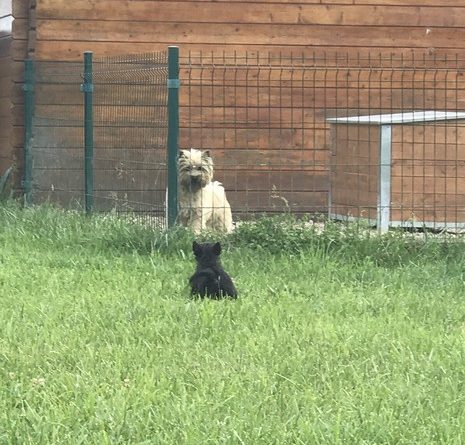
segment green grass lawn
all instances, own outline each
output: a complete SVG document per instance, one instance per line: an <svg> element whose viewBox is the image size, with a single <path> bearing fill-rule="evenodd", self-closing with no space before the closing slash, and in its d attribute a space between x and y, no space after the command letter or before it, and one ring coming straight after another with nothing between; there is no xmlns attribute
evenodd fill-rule
<svg viewBox="0 0 465 445"><path fill-rule="evenodd" d="M181 230L165 235L111 218L88 218L47 208L23 210L9 203L0 207L0 444L434 444L459 444L465 442L465 246L462 242L418 241L395 234L380 239L364 235L342 234L333 226L320 235L272 220L242 227L224 243L223 264L235 280L240 296L237 301L192 301L188 296L187 282L194 269L190 235Z"/></svg>

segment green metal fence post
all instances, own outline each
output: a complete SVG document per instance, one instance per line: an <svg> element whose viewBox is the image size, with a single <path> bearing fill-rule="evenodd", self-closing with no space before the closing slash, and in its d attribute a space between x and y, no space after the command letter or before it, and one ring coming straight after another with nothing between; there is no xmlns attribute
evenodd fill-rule
<svg viewBox="0 0 465 445"><path fill-rule="evenodd" d="M27 205L31 204L32 198L32 143L33 131L34 99L34 84L35 80L34 63L32 59L25 59L25 67L24 84L23 86L25 103L24 138L24 163L23 186L25 204Z"/></svg>
<svg viewBox="0 0 465 445"><path fill-rule="evenodd" d="M84 147L85 151L84 156L85 197L85 209L87 214L92 213L93 203L93 150L94 146L93 131L93 75L92 58L93 54L90 50L89 51L84 52L84 81L81 89L84 94Z"/></svg>
<svg viewBox="0 0 465 445"><path fill-rule="evenodd" d="M172 227L176 222L178 211L178 148L179 126L179 88L180 84L179 77L179 47L171 45L168 49L168 79L167 83L168 91L168 129L167 152L167 157L168 175L167 182L168 194L167 199L168 227Z"/></svg>

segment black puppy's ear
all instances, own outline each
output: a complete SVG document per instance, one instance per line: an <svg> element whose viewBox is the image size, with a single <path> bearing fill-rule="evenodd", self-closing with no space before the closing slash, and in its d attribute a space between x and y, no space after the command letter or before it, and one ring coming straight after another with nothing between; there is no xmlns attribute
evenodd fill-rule
<svg viewBox="0 0 465 445"><path fill-rule="evenodd" d="M220 242L216 242L213 246L213 253L218 256L221 254L221 246Z"/></svg>
<svg viewBox="0 0 465 445"><path fill-rule="evenodd" d="M200 254L202 250L202 249L201 245L194 240L193 243L192 248L193 246L193 252L196 256Z"/></svg>

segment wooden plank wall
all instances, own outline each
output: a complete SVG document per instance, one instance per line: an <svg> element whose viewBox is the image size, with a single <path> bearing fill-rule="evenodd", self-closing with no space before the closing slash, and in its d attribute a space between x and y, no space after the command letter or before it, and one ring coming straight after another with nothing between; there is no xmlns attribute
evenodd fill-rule
<svg viewBox="0 0 465 445"><path fill-rule="evenodd" d="M12 36L12 16L11 1L6 0L0 4L0 175L8 168L11 155L11 139L12 127L11 104L12 74L12 62L11 58Z"/></svg>
<svg viewBox="0 0 465 445"><path fill-rule="evenodd" d="M24 60L33 49L34 41L34 26L33 19L35 4L35 0L1 0L0 5L0 15L7 13L7 22L11 23L11 30L9 35L0 39L0 52L3 57L0 61L1 85L0 91L3 96L3 109L8 109L7 116L0 117L0 130L4 143L0 149L0 170L12 165L14 166L14 180L18 185L21 177L24 132L23 123L23 95L22 86L23 80Z"/></svg>
<svg viewBox="0 0 465 445"><path fill-rule="evenodd" d="M465 221L465 124L463 120L414 125L392 126L392 138L391 199L392 203L391 214L391 221L411 221L415 219L416 224L429 223L435 223L436 228L444 227L445 223L463 225Z"/></svg>
<svg viewBox="0 0 465 445"><path fill-rule="evenodd" d="M224 54L246 54L252 58L259 54L276 58L293 53L333 59L339 54L355 59L370 52L377 57L403 54L407 65L426 56L431 59L462 52L465 46L465 7L452 0L307 0L299 2L291 0L232 1L220 0L173 1L167 0L37 0L37 7L33 14L15 17L16 38L20 43L28 39L37 60L80 60L84 50L92 50L99 56L162 50L171 44L179 44L184 62L201 51L206 65L210 53L213 59ZM304 115L307 126L293 136L289 128L272 128L264 137L261 129L274 120L268 112L253 119L254 125L226 130L221 125L238 118L237 111L245 113L240 119L249 121L258 108L246 100L246 89L230 90L219 108L215 102L222 95L223 86L218 82L218 91L209 99L207 86L211 84L209 74L204 70L193 74L198 78L190 81L190 90L182 88L181 143L217 149L214 153L218 160L220 177L235 194L231 198L236 206L245 200L260 208L266 192L269 198L277 174L270 170L253 175L250 166L259 158L283 163L282 143L286 144L285 156L298 165L307 162L320 167L327 161L329 134L324 122L327 99L337 97L337 89L347 95L347 83L338 80L310 105L313 115ZM301 172L285 173L291 169L283 167L278 188L288 187L296 201L308 201L308 195L298 197L301 188L309 187L316 192L314 203L323 206L326 201L327 178L319 171L303 177ZM376 108L368 92L359 93L353 88L353 108ZM243 169L228 167L230 159L237 161L239 154L231 155L231 150L248 148L248 160ZM308 106L302 101L298 106L289 95L285 98L288 115L291 103L295 111L290 120L298 120ZM333 109L341 108L341 112L347 112L350 100L343 99L333 104ZM416 98L412 88L409 93L412 103L422 103L421 97ZM201 124L208 115L210 120L207 131L202 131ZM20 107L14 115L19 128L21 121ZM192 73L192 69L185 65L181 77ZM296 142L295 138L312 141L305 146ZM403 103L409 104L401 92L395 92ZM24 8L27 0L13 0ZM355 73L352 80L360 83L360 75ZM275 94L274 99L279 103L280 98ZM281 111L279 120L285 119ZM303 154L304 148L312 152Z"/></svg>
<svg viewBox="0 0 465 445"><path fill-rule="evenodd" d="M376 214L378 198L379 146L379 139L380 131L379 126L363 125L354 125L332 124L331 129L331 204L331 213L344 218L348 216L365 218L369 220L376 220Z"/></svg>
<svg viewBox="0 0 465 445"><path fill-rule="evenodd" d="M37 57L48 59L79 59L83 50L90 49L101 55L141 52L156 50L175 43L181 45L184 51L200 49L205 51L254 50L280 52L316 50L357 52L370 49L388 54L392 52L429 51L454 52L465 47L465 6L454 0L305 0L300 2L292 0L231 1L221 0L174 1L138 0L73 0L38 0L37 15Z"/></svg>

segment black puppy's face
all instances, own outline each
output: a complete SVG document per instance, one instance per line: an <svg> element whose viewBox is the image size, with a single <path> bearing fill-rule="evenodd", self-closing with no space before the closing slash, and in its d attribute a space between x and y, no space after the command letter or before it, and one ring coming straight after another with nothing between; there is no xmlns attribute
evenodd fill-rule
<svg viewBox="0 0 465 445"><path fill-rule="evenodd" d="M213 243L206 243L200 244L195 241L193 243L193 252L198 262L203 264L213 262L220 256L221 252L221 246L219 242Z"/></svg>

